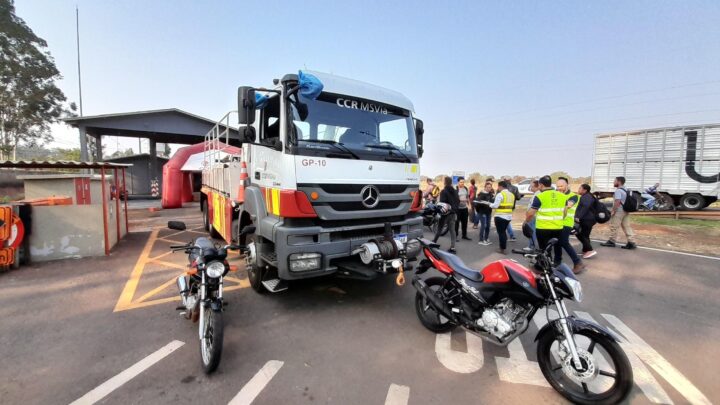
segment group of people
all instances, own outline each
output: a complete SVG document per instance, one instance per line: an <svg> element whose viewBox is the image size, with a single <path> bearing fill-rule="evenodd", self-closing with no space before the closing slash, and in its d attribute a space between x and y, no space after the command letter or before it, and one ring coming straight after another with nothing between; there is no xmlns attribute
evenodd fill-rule
<svg viewBox="0 0 720 405"><path fill-rule="evenodd" d="M554 188L550 176L544 176L531 182L529 191L533 193L522 227L528 227L532 235L525 250L545 249L551 239L556 238L559 242L554 246L553 259L556 266L562 262L562 253L564 250L573 262L573 271L578 274L586 269L583 259L589 259L597 254L592 245L590 235L595 224L600 202L592 195L590 184L581 184L576 192L571 191L568 178L559 177ZM455 253L456 240L472 240L467 236L468 224L473 223L473 229L479 228L479 244L486 246L492 244L489 239L492 214L494 209L494 223L499 242L498 253L506 254L508 241L516 241L511 223L514 210L522 196L509 177L503 177L498 183L495 191L493 178L486 180L482 189L477 189L475 179L470 179L470 188L466 187L465 179L460 177L454 187L452 178L445 176L442 189L429 180L424 195L426 200L444 205L446 209L433 241L438 241L445 224L447 224L450 236L449 252ZM634 236L627 214L623 209L628 193L624 186L625 178L619 177L614 180L616 189L610 219L610 239L600 245L608 247L615 247L618 230L622 228L628 240L623 249L635 249ZM578 254L569 241L573 233L582 244L582 255Z"/></svg>

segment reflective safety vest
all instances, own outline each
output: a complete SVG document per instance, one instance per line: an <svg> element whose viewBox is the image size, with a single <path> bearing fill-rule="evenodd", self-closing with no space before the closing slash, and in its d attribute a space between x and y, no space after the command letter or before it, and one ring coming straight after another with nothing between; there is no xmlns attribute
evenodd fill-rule
<svg viewBox="0 0 720 405"><path fill-rule="evenodd" d="M499 206L496 210L496 214L512 214L514 207L515 196L511 193L506 190L502 190L501 195L503 196L503 200Z"/></svg>
<svg viewBox="0 0 720 405"><path fill-rule="evenodd" d="M567 196L560 192L553 190L545 190L537 195L541 205L536 214L536 229L562 230L563 226L564 218L563 216L567 200Z"/></svg>
<svg viewBox="0 0 720 405"><path fill-rule="evenodd" d="M578 200L573 204L573 206L568 208L566 215L564 219L564 227L573 227L575 223L574 221L575 215L576 210L579 202L579 195L573 192L569 192L566 196L568 200L573 197L577 196Z"/></svg>

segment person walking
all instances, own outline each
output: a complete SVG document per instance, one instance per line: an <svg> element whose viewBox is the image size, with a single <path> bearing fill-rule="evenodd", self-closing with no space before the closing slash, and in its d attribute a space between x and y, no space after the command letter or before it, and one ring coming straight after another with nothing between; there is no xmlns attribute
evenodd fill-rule
<svg viewBox="0 0 720 405"><path fill-rule="evenodd" d="M506 254L506 250L508 238L507 231L509 225L511 221L515 203L515 196L507 190L508 183L503 180L498 183L498 191L493 202L489 207L496 210L494 220L499 239L500 246L497 252L501 254Z"/></svg>
<svg viewBox="0 0 720 405"><path fill-rule="evenodd" d="M465 185L464 177L458 177L457 194L459 199L459 203L457 211L457 220L455 224L455 231L456 235L459 235L458 228L460 228L462 235L461 239L466 240L471 240L467 235L467 231L469 212L469 207L471 203L470 193L468 189Z"/></svg>
<svg viewBox="0 0 720 405"><path fill-rule="evenodd" d="M455 224L457 216L457 212L459 204L459 200L457 192L452 184L452 178L447 175L444 179L444 187L439 196L439 202L446 204L449 206L447 214L441 217L433 242L437 243L441 232L445 223L447 223L451 245L447 252L456 253L455 247L456 239L456 231Z"/></svg>
<svg viewBox="0 0 720 405"><path fill-rule="evenodd" d="M524 249L530 253L540 246L537 240L537 236L535 230L536 219L534 216L528 223L532 230L532 238L529 239L528 246ZM535 197L540 193L539 184L538 180L532 180L528 190L534 194L530 199L528 206L528 211Z"/></svg>
<svg viewBox="0 0 720 405"><path fill-rule="evenodd" d="M577 238L582 244L583 259L588 259L598 254L593 248L591 243L590 236L593 228L596 223L595 214L595 209L596 199L591 193L591 187L587 184L581 184L578 189L578 193L580 197L575 215L575 222L580 228L576 235Z"/></svg>
<svg viewBox="0 0 720 405"><path fill-rule="evenodd" d="M489 205L495 200L494 192L492 187L492 183L486 183L484 189L477 194L473 203L480 226L479 235L479 242L478 244L486 246L492 244L489 240L489 236L491 224L491 218L492 210Z"/></svg>
<svg viewBox="0 0 720 405"><path fill-rule="evenodd" d="M613 200L614 198L613 206L611 210L610 229L610 235L608 241L601 243L601 246L608 247L616 247L618 229L622 228L628 243L621 248L631 250L637 248L634 239L634 232L631 227L628 213L624 211L623 206L628 198L633 198L624 187L626 179L623 176L615 177L614 184L615 190Z"/></svg>
<svg viewBox="0 0 720 405"><path fill-rule="evenodd" d="M522 198L522 194L520 194L519 190L516 186L511 183L511 176L505 176L501 179L506 182L508 186L507 190L512 193L515 199L514 200L513 211L516 207L517 201ZM513 242L517 241L511 224L508 224L508 232L509 240Z"/></svg>
<svg viewBox="0 0 720 405"><path fill-rule="evenodd" d="M470 209L470 220L473 225L473 229L478 229L478 222L477 213L472 202L474 201L478 191L474 177L470 181L469 193L470 193L469 199L470 203L469 205Z"/></svg>
<svg viewBox="0 0 720 405"><path fill-rule="evenodd" d="M554 238L560 239L563 228L563 214L565 210L567 199L566 195L557 191L552 188L552 181L551 177L546 175L539 179L539 185L540 193L534 197L530 207L527 212L525 222L526 223L530 222L535 217L535 230L539 247L544 250L547 246L549 241ZM559 243L554 244L554 251L555 261L560 261L562 253L562 249Z"/></svg>
<svg viewBox="0 0 720 405"><path fill-rule="evenodd" d="M566 252L573 262L573 273L578 274L587 269L573 247L570 243L570 237L575 225L575 215L580 196L569 189L569 180L564 177L559 177L556 183L558 191L567 196L566 205L564 211L563 228L559 242L562 248ZM560 259L556 257L555 266L560 265Z"/></svg>

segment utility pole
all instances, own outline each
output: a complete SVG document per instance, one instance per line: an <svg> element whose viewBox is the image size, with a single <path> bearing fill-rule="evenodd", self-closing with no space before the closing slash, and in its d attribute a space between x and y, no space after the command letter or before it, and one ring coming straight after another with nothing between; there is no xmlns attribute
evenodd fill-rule
<svg viewBox="0 0 720 405"><path fill-rule="evenodd" d="M82 91L81 82L80 55L79 26L79 11L76 4L76 33L77 55L78 78L79 96L79 109L80 117L84 116L83 115ZM80 161L89 161L88 151L87 136L85 127L82 123L78 125L80 148Z"/></svg>

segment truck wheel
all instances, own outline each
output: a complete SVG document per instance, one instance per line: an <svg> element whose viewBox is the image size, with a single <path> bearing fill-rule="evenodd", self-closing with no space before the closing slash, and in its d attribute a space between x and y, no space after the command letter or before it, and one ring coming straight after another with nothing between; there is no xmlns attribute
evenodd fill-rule
<svg viewBox="0 0 720 405"><path fill-rule="evenodd" d="M699 194L685 194L680 200L680 209L689 211L692 210L699 210L705 207L705 200L703 196Z"/></svg>
<svg viewBox="0 0 720 405"><path fill-rule="evenodd" d="M209 215L208 210L207 201L208 200L204 199L201 203L201 208L203 219L203 226L205 231L209 231Z"/></svg>
<svg viewBox="0 0 720 405"><path fill-rule="evenodd" d="M262 281L266 274L266 268L259 262L261 261L258 254L259 247L256 241L261 238L254 235L246 235L246 244L250 250L246 254L246 269L249 282L253 290L263 295L267 291L262 282Z"/></svg>

